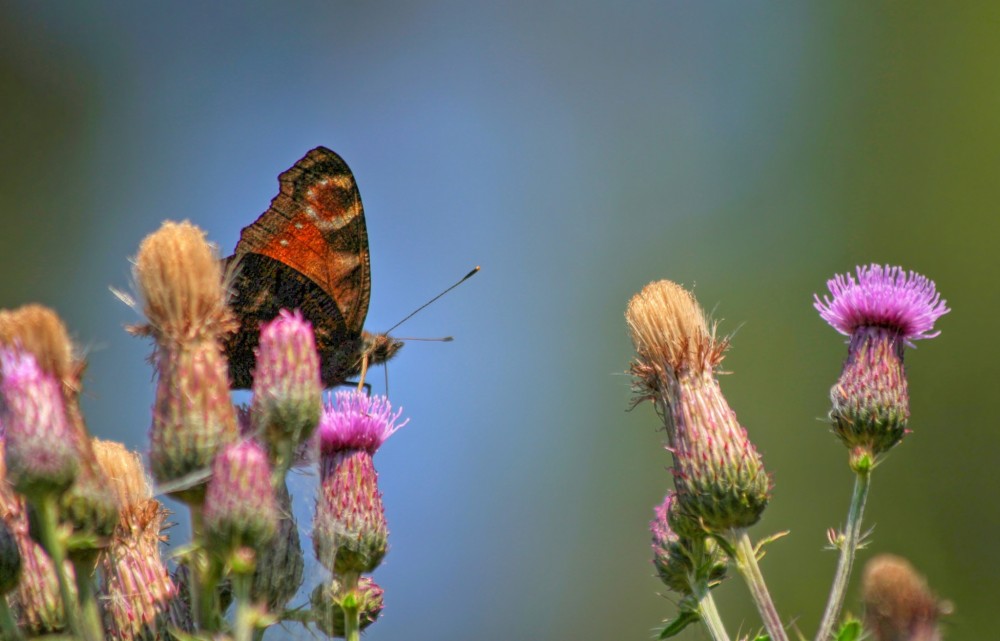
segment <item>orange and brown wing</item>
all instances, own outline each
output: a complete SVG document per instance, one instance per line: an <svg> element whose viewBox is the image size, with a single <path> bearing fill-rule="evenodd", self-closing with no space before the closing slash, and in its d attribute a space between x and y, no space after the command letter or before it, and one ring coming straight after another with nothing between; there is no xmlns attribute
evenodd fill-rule
<svg viewBox="0 0 1000 641"><path fill-rule="evenodd" d="M360 334L367 312L370 293L370 256L362 202L353 174L341 157L327 148L317 147L279 176L280 190L267 211L252 224L243 229L235 251L236 256L253 253L266 256L292 268L309 279L334 300L349 334Z"/></svg>

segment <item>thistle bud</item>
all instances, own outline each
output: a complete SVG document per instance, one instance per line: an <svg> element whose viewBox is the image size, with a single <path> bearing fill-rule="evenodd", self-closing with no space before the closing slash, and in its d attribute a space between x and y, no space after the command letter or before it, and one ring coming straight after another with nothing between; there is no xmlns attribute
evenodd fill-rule
<svg viewBox="0 0 1000 641"><path fill-rule="evenodd" d="M319 357L311 326L298 311L292 313L282 309L277 318L261 327L259 347L256 356L256 367L253 379L253 398L251 410L255 431L268 443L271 452L291 452L296 446L309 439L318 424L322 407Z"/></svg>
<svg viewBox="0 0 1000 641"><path fill-rule="evenodd" d="M335 578L328 584L320 584L311 592L310 601L317 627L328 636L343 638L345 634L345 619L343 602L346 597L342 588L342 583ZM379 617L383 608L383 589L369 577L361 577L352 597L358 605L360 629L365 629Z"/></svg>
<svg viewBox="0 0 1000 641"><path fill-rule="evenodd" d="M385 440L405 423L397 423L402 410L394 413L386 397L371 398L360 392L337 392L336 403L325 408L319 426L321 448L319 493L313 528L313 540L317 559L330 570L338 574L370 572L379 565L387 550L387 525L372 456Z"/></svg>
<svg viewBox="0 0 1000 641"><path fill-rule="evenodd" d="M206 541L224 554L232 552L244 546L259 550L273 539L277 529L278 513L270 478L271 471L265 451L252 440L228 446L214 461L204 505L204 517Z"/></svg>
<svg viewBox="0 0 1000 641"><path fill-rule="evenodd" d="M21 350L0 347L0 423L5 431L7 477L15 489L32 500L64 493L77 476L79 443L72 431L67 417L60 382L52 375L41 371L34 356Z"/></svg>
<svg viewBox="0 0 1000 641"><path fill-rule="evenodd" d="M229 396L228 369L218 344L211 342L199 342L174 349L161 351L158 355L158 380L151 433L150 463L154 477L159 484L177 483L182 486L173 494L184 501L200 503L204 495L203 476L220 450L238 439L236 413Z"/></svg>
<svg viewBox="0 0 1000 641"><path fill-rule="evenodd" d="M713 539L706 537L703 531L694 536L686 536L675 531L671 524L680 521L689 521L685 516L678 514L678 505L675 492L670 491L666 496L663 502L654 508L655 518L650 524L652 535L653 561L659 577L668 588L686 596L692 593L693 582L704 582L710 586L715 586L725 578L727 559Z"/></svg>
<svg viewBox="0 0 1000 641"><path fill-rule="evenodd" d="M758 521L769 499L769 481L760 456L729 406L713 373L713 368L721 362L728 343L727 339L718 340L693 295L668 280L649 284L629 302L626 317L638 357L632 366L638 401L652 399L663 417L674 464L673 473L679 508L687 517L709 531L718 532L734 528L745 528Z"/></svg>
<svg viewBox="0 0 1000 641"><path fill-rule="evenodd" d="M872 559L866 564L863 580L863 597L865 609L864 624L876 641L939 641L941 637L938 623L939 615L947 613L950 609L947 604L940 603L928 587L924 578L920 576L909 562L898 556L883 554Z"/></svg>
<svg viewBox="0 0 1000 641"><path fill-rule="evenodd" d="M834 431L852 452L852 465L859 465L893 448L908 432L909 402L906 374L903 361L904 347L916 340L936 337L939 332L932 332L935 321L949 310L929 279L901 268L873 265L857 268L857 280L851 275L838 275L826 283L833 298L814 296L814 306L825 320L840 333L850 337L848 354L840 378L831 390L832 407L830 416Z"/></svg>

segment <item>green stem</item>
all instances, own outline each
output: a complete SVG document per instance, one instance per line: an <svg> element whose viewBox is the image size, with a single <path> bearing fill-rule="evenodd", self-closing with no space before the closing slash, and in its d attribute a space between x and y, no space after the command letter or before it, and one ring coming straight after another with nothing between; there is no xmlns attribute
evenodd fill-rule
<svg viewBox="0 0 1000 641"><path fill-rule="evenodd" d="M188 560L191 603L197 629L211 632L216 630L218 620L215 595L217 580L213 577L216 573L213 563L206 550L202 534L204 529L202 509L200 505L190 504L189 508L192 530L192 542L194 546Z"/></svg>
<svg viewBox="0 0 1000 641"><path fill-rule="evenodd" d="M85 639L90 638L84 631L79 615L77 602L70 588L70 581L66 569L66 558L64 546L59 536L57 497L49 495L41 498L37 503L41 544L43 548L52 561L59 585L64 613L67 623L75 636Z"/></svg>
<svg viewBox="0 0 1000 641"><path fill-rule="evenodd" d="M250 595L252 574L232 573L233 591L236 603L234 627L234 641L252 641L254 634L253 610Z"/></svg>
<svg viewBox="0 0 1000 641"><path fill-rule="evenodd" d="M345 641L360 641L360 610L358 599L357 589L359 578L358 573L345 573L341 575L342 584L342 588L346 595L342 602L345 620L344 633Z"/></svg>
<svg viewBox="0 0 1000 641"><path fill-rule="evenodd" d="M827 641L833 632L833 628L842 608L856 551L860 541L863 512L870 486L871 469L861 469L856 471L855 483L844 533L844 538L840 546L840 554L833 583L825 611L815 638L818 641Z"/></svg>
<svg viewBox="0 0 1000 641"><path fill-rule="evenodd" d="M91 579L91 573L92 563L84 560L79 562L74 561L73 564L76 582L77 593L81 611L82 621L91 639L96 639L104 641L104 632L96 596Z"/></svg>
<svg viewBox="0 0 1000 641"><path fill-rule="evenodd" d="M17 625L11 610L4 595L0 595L0 629L3 633L2 638L8 641L23 641L24 639Z"/></svg>
<svg viewBox="0 0 1000 641"><path fill-rule="evenodd" d="M692 584L692 593L698 601L698 612L704 625L705 625L714 641L729 641L729 637L726 631L715 603L708 586L703 581Z"/></svg>
<svg viewBox="0 0 1000 641"><path fill-rule="evenodd" d="M762 574L758 565L755 550L745 529L735 529L730 534L730 542L736 553L735 560L737 568L747 584L771 641L789 641L786 632L768 591Z"/></svg>

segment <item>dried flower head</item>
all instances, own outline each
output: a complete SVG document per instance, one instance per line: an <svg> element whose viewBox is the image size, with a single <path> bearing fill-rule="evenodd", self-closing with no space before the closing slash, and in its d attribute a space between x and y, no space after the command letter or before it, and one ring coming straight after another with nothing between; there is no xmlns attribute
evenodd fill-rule
<svg viewBox="0 0 1000 641"><path fill-rule="evenodd" d="M166 640L172 638L169 629L192 632L191 615L161 557L160 544L167 539L163 532L167 511L152 495L150 484L139 455L116 442L95 440L94 451L104 477L121 505L120 519L108 546L99 557L100 596L104 605L105 630L112 639Z"/></svg>
<svg viewBox="0 0 1000 641"><path fill-rule="evenodd" d="M938 622L939 616L950 611L946 604L940 603L927 585L926 581L905 558L884 554L871 559L866 565L863 578L863 597L865 608L864 625L876 641L939 641L941 637Z"/></svg>
<svg viewBox="0 0 1000 641"><path fill-rule="evenodd" d="M849 351L840 378L831 390L832 408L830 414L834 431L851 451L851 466L859 469L871 465L878 456L892 448L904 437L909 417L908 387L904 363L904 347L919 339L932 338L940 333L932 331L935 321L949 310L937 292L933 282L922 276L899 267L873 265L857 268L857 279L850 275L838 275L827 283L833 298L814 296L814 305L824 319L840 333L850 336Z"/></svg>
<svg viewBox="0 0 1000 641"><path fill-rule="evenodd" d="M708 530L717 532L751 525L758 520L769 499L769 481L759 455L728 405L712 369L721 362L728 340L716 340L714 326L710 331L705 315L691 293L668 280L649 284L630 301L626 315L638 357L632 369L640 396L653 399L663 418L674 463L673 470L679 508L687 518Z"/></svg>
<svg viewBox="0 0 1000 641"><path fill-rule="evenodd" d="M184 342L194 340L215 339L235 326L226 302L226 294L222 268L216 248L206 241L202 230L188 222L176 223L168 221L142 241L135 261L134 278L144 301L143 311L151 323L149 327L139 329L140 333L152 333L161 344L165 341Z"/></svg>
<svg viewBox="0 0 1000 641"><path fill-rule="evenodd" d="M74 349L64 324L54 311L41 305L31 304L12 310L0 310L0 346L15 347L33 355L40 368L68 386L73 386L78 375L78 361L74 355Z"/></svg>

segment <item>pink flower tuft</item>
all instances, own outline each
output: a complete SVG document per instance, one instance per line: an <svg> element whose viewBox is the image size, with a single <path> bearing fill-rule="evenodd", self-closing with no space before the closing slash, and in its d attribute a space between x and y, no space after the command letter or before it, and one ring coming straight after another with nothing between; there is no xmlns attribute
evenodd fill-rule
<svg viewBox="0 0 1000 641"><path fill-rule="evenodd" d="M851 274L837 275L826 283L833 298L814 295L814 305L823 319L841 333L850 337L860 327L883 327L897 332L907 344L919 339L933 338L941 332L932 332L935 321L950 310L937 292L933 281L912 271L906 272L901 267L873 265L856 267L857 281Z"/></svg>
<svg viewBox="0 0 1000 641"><path fill-rule="evenodd" d="M408 419L398 423L402 412L401 408L394 413L388 399L383 396L370 397L362 392L354 390L336 393L334 402L325 404L319 427L321 452L326 455L347 450L364 450L373 455L387 438L407 423Z"/></svg>

